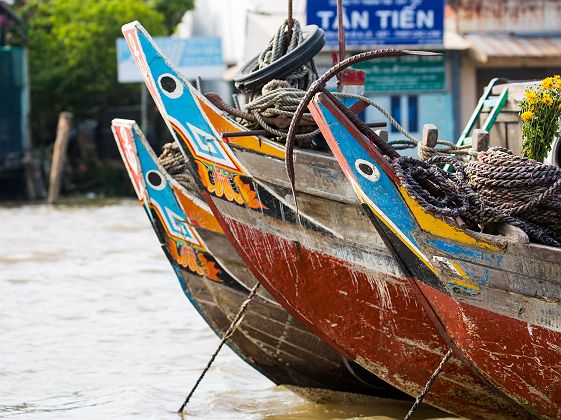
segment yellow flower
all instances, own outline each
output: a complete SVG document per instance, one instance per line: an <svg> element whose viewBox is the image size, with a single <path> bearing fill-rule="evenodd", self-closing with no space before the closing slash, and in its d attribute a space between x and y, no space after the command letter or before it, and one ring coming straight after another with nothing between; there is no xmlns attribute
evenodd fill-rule
<svg viewBox="0 0 561 420"><path fill-rule="evenodd" d="M536 102L537 96L536 92L534 91L527 91L524 95L526 98L528 102L532 104Z"/></svg>
<svg viewBox="0 0 561 420"><path fill-rule="evenodd" d="M528 121L532 119L534 115L531 111L527 111L523 113L522 112L521 118L524 122Z"/></svg>
<svg viewBox="0 0 561 420"><path fill-rule="evenodd" d="M549 94L547 93L545 93L542 98L541 101L541 103L548 105L546 106L550 106L553 104L553 100Z"/></svg>
<svg viewBox="0 0 561 420"><path fill-rule="evenodd" d="M553 79L554 78L556 80L557 80L561 79L561 76L559 75L554 75Z"/></svg>
<svg viewBox="0 0 561 420"><path fill-rule="evenodd" d="M548 77L544 79L543 78L541 85L542 83L542 87L546 89L552 89L554 85L554 80L552 77Z"/></svg>

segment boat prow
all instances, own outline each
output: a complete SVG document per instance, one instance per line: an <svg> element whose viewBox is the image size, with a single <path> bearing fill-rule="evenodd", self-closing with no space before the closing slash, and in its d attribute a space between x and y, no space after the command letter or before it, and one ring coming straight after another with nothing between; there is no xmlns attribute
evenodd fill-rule
<svg viewBox="0 0 561 420"><path fill-rule="evenodd" d="M374 249L358 243L329 221L344 220L357 232L358 221L365 215L354 203L347 206L324 198L320 204L314 197L298 218L288 190L262 181L244 165L228 139L221 139L225 127L234 127L236 123L222 114L192 86L185 82L145 35L137 30L130 46L146 79L150 93L156 90L155 101L164 108L162 114L176 140L187 157L186 162L204 197L231 243L255 276L288 311L344 356L355 361L382 379L412 395L418 394L447 350L445 342L411 289L412 280L406 276L384 246ZM466 416L523 416L521 410L472 373L464 362L454 358L426 401L441 408ZM245 148L251 150L260 139L250 137ZM324 216L336 207L338 212L335 220ZM262 153L263 161L272 159Z"/></svg>
<svg viewBox="0 0 561 420"><path fill-rule="evenodd" d="M526 235L497 236L478 233L456 224L452 221L432 215L416 202L397 176L392 163L342 113L326 95L320 93L309 107L335 156L370 216L373 223L396 257L415 280L421 293L437 316L437 322L442 325L453 346L484 376L507 395L530 412L545 418L560 418L561 412L561 249L527 243Z"/></svg>
<svg viewBox="0 0 561 420"><path fill-rule="evenodd" d="M200 314L220 337L228 327L256 281L236 254L209 208L194 192L188 190L169 175L138 126L133 120L113 120L112 129L120 152L136 192L160 241L162 248L174 270L185 293ZM370 403L371 398L407 399L404 394L353 363L345 360L286 312L280 305L265 292L257 295L249 305L243 321L227 343L243 360L277 384L284 385L311 400Z"/></svg>

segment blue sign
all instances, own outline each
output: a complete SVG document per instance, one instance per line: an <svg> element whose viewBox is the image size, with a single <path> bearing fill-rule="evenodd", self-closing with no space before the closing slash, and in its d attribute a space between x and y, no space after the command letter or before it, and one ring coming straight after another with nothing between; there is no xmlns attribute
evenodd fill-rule
<svg viewBox="0 0 561 420"><path fill-rule="evenodd" d="M434 47L443 46L445 0L343 0L343 22L345 29L346 45L368 49L383 45L420 45ZM325 31L328 46L334 47L338 44L337 27L338 21L336 9L336 0L307 0L307 23L317 25Z"/></svg>
<svg viewBox="0 0 561 420"><path fill-rule="evenodd" d="M222 57L221 39L216 37L197 37L187 38L165 37L155 37L154 40L163 53L179 70L186 78L191 79L201 76L206 79L222 79L225 68ZM137 83L143 81L137 66L127 45L123 38L118 38L117 44L118 81L122 83Z"/></svg>

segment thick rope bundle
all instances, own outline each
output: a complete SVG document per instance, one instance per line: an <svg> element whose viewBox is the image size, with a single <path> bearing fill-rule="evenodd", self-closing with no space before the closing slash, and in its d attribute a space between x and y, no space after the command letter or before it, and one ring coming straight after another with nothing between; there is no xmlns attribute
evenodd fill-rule
<svg viewBox="0 0 561 420"><path fill-rule="evenodd" d="M257 64L251 71L255 71L268 66L295 49L302 43L304 39L302 30L298 20L293 20L291 36L290 41L287 40L288 28L288 19L278 28L276 33L259 56ZM291 87L299 89L306 89L316 80L317 75L313 67L313 63L311 62L296 69L283 79L288 82Z"/></svg>
<svg viewBox="0 0 561 420"><path fill-rule="evenodd" d="M500 148L492 148L488 151L479 153L479 159L465 164L453 157L438 155L424 162L408 157L401 157L393 160L393 164L402 183L415 201L432 214L455 218L459 216L472 226L494 223L508 223L523 229L534 242L561 248L561 169L516 156L506 149ZM448 164L454 168L454 172L448 172L439 167Z"/></svg>
<svg viewBox="0 0 561 420"><path fill-rule="evenodd" d="M180 150L178 145L174 142L164 144L159 160L161 164L171 177L173 177L180 184L189 191L194 191L196 186L193 178L187 166L187 162Z"/></svg>
<svg viewBox="0 0 561 420"><path fill-rule="evenodd" d="M514 155L511 151L503 148L493 148L489 151L478 153L478 159L470 162L465 166L465 173L470 186L481 198L491 203L500 211L506 214L524 219L546 228L552 229L555 233L557 240L561 240L561 168L545 164L526 158Z"/></svg>
<svg viewBox="0 0 561 420"><path fill-rule="evenodd" d="M263 117L272 118L284 118L289 122L304 95L307 88L318 78L313 61L306 64L295 70L281 80L274 79L269 82L260 90L249 95L250 101L244 106L244 110L254 115L260 126L276 137L286 138L286 133L266 122ZM268 66L296 48L303 42L303 34L300 24L297 20L293 20L290 43L287 39L288 27L288 20L282 24L259 56L257 64L252 72ZM319 133L319 129L312 132L297 135L298 140L308 139ZM302 119L309 125L313 125L313 119L308 112Z"/></svg>

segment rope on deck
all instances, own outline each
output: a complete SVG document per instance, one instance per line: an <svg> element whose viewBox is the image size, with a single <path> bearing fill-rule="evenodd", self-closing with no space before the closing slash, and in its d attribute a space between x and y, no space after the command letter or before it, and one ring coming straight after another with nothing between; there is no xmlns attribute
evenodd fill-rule
<svg viewBox="0 0 561 420"><path fill-rule="evenodd" d="M189 170L187 165L187 161L184 157L177 143L172 142L164 144L161 155L158 157L160 163L168 173L172 177L188 191L193 192L196 188L196 183Z"/></svg>
<svg viewBox="0 0 561 420"><path fill-rule="evenodd" d="M452 218L460 217L474 228L492 223L507 223L522 229L534 242L555 247L561 247L561 168L514 155L511 151L500 147L494 147L485 152L480 152L475 159L466 164L453 157L438 155L426 161L422 161L409 157L401 157L393 159L392 163L401 182L413 199L429 213ZM448 172L440 167L448 164L453 167L454 172Z"/></svg>
<svg viewBox="0 0 561 420"><path fill-rule="evenodd" d="M226 342L233 334L242 322L244 314L249 304L256 294L260 287L261 283L257 282L248 295L247 299L242 303L237 314L232 321L229 327L224 334L217 348L213 354L183 403L178 411L179 414L183 414L186 406L189 402L194 393L213 363L221 349Z"/></svg>
<svg viewBox="0 0 561 420"><path fill-rule="evenodd" d="M404 420L408 420L411 418L418 407L422 402L424 398L434 383L453 353L452 349L449 349L441 361L437 368L431 376L423 389L416 399L410 410L404 418Z"/></svg>
<svg viewBox="0 0 561 420"><path fill-rule="evenodd" d="M280 138L286 138L286 133L266 121L265 118L274 119L284 119L289 122L304 95L306 90L318 77L313 60L295 70L281 80L275 79L270 81L261 89L249 94L249 102L244 106L244 110L252 115L261 127L274 136ZM265 68L297 48L304 40L304 35L298 20L294 19L289 14L289 19L282 24L259 56L257 64L251 71L254 71ZM319 129L305 133L300 133L295 137L299 140L309 140L319 133ZM311 114L307 113L303 118L307 124L314 124Z"/></svg>

